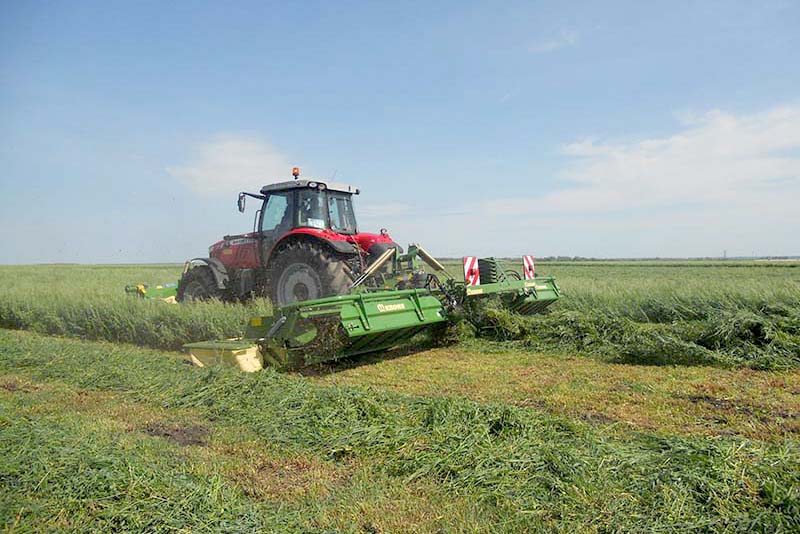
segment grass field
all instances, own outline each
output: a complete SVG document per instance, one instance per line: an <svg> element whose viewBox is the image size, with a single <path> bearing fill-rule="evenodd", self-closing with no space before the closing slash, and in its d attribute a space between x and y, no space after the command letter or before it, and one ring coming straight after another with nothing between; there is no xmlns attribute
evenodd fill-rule
<svg viewBox="0 0 800 534"><path fill-rule="evenodd" d="M187 366L176 349L184 342L239 334L246 316L270 310L266 300L243 306L217 303L183 306L141 301L122 294L125 283L176 281L181 266L0 266L0 413L0 525L10 531L192 531L395 532L664 531L791 532L800 527L800 264L740 262L576 262L540 264L540 272L556 275L566 296L545 316L521 319L487 307L476 336L449 347L413 346L288 375L267 371L253 375Z"/></svg>
<svg viewBox="0 0 800 534"><path fill-rule="evenodd" d="M515 349L538 351L559 349L618 362L661 364L695 364L773 369L798 367L800 359L800 263L726 262L712 263L603 262L540 264L540 272L556 275L566 296L549 315L520 320L500 313L487 313L480 334L485 339L515 342ZM126 297L121 288L132 282L154 283L177 281L181 266L67 266L0 267L0 326L89 339L131 343L156 348L177 350L186 342L240 335L248 316L269 311L269 303L261 299L247 306L212 303L189 307L161 306ZM448 267L456 276L461 266L448 263Z"/></svg>

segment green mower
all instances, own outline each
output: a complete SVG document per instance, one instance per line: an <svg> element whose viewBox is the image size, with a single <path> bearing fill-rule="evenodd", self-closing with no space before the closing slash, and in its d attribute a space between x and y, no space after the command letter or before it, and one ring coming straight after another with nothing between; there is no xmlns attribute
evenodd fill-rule
<svg viewBox="0 0 800 534"><path fill-rule="evenodd" d="M420 246L411 244L405 254L394 248L387 249L354 280L345 294L276 306L271 316L254 317L250 320L243 338L184 344L194 363L201 366L218 364L236 366L245 371L256 371L268 365L283 370L296 370L307 366L394 347L425 331L444 327L459 317L470 319L468 302L473 299L495 298L513 312L529 315L540 312L560 298L560 289L553 276L535 276L532 256L524 256L522 273L505 270L495 258L464 257L464 280L455 280L441 264ZM432 268L433 273L427 274L422 270L422 262Z"/></svg>

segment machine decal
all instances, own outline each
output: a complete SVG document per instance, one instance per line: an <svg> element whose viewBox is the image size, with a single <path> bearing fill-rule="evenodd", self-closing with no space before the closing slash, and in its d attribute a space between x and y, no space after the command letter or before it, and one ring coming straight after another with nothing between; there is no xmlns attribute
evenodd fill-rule
<svg viewBox="0 0 800 534"><path fill-rule="evenodd" d="M225 246L232 246L249 244L257 242L257 239L251 238L239 238L231 240L225 242Z"/></svg>
<svg viewBox="0 0 800 534"><path fill-rule="evenodd" d="M376 307L379 312L401 311L406 309L404 303L392 304L382 304L378 303Z"/></svg>

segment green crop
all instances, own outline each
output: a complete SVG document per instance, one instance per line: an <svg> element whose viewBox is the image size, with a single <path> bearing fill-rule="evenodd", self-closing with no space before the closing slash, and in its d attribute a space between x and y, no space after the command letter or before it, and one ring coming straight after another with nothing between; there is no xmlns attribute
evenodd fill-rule
<svg viewBox="0 0 800 534"><path fill-rule="evenodd" d="M211 302L185 306L141 299L124 293L124 286L132 282L153 284L178 281L181 271L181 266L71 266L0 267L0 285L4 288L0 295L0 326L7 328L28 329L41 333L79 337L85 339L103 340L176 350L189 341L241 336L250 317L269 313L269 302L260 299L246 305Z"/></svg>
<svg viewBox="0 0 800 534"><path fill-rule="evenodd" d="M793 368L800 365L800 264L755 262L577 262L539 264L539 272L556 276L565 296L546 315L522 318L485 306L476 306L471 318L484 342L510 341L533 350L574 351L612 361L657 364L707 364L757 368ZM105 340L173 350L188 342L239 336L248 317L269 313L269 303L261 298L245 305L213 302L181 306L141 300L123 294L124 285L134 282L155 283L178 280L181 266L67 266L17 266L0 268L0 326L89 339ZM437 342L468 339L475 330L462 323L437 336ZM447 267L457 277L460 265L450 263Z"/></svg>
<svg viewBox="0 0 800 534"><path fill-rule="evenodd" d="M800 461L797 389L800 364L800 267L793 263L723 262L556 262L538 264L539 272L556 276L565 296L545 314L526 318L511 314L489 301L478 301L433 335L435 349L420 351L422 339L413 339L409 351L373 355L306 372L310 377L265 371L248 375L227 370L194 368L172 351L186 342L240 335L248 317L270 313L269 302L176 305L125 296L125 284L176 282L181 266L90 266L68 265L0 267L0 326L29 332L0 331L0 527L9 531L392 532L800 532ZM446 265L457 276L460 264Z"/></svg>
<svg viewBox="0 0 800 534"><path fill-rule="evenodd" d="M256 504L236 484L212 472L174 454L162 458L152 441L137 444L124 437L113 439L94 426L73 416L30 417L32 408L40 412L49 405L24 400L39 388L58 384L77 389L85 397L108 391L152 413L188 413L202 425L223 435L232 429L258 440L256 448L271 447L324 459L333 470L363 465L378 486L393 480L412 487L421 481L483 509L482 528L491 531L765 532L796 531L800 526L800 451L795 440L772 444L736 438L705 439L631 433L615 438L600 428L530 409L451 398L412 397L355 386L318 385L300 378L269 371L245 375L231 371L193 368L155 351L113 345L54 339L31 334L0 332L0 374L13 373L33 382L26 392L23 386L5 387L4 415L0 423L0 487L4 496L2 519L7 526L18 520L28 528L39 518L54 522L64 508L77 515L81 531L125 529L239 531L273 524L281 512L296 520L284 524L285 530L319 530L325 500L307 502L298 509L276 497ZM454 530L470 513L463 508L436 529ZM334 494L353 492L359 478L341 479ZM379 531L372 523L359 529ZM158 434L170 425L160 422Z"/></svg>

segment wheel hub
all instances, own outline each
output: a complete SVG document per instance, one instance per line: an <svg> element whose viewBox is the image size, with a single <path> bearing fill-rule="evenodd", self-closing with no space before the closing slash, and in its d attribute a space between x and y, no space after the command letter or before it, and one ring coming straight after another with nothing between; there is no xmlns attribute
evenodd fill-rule
<svg viewBox="0 0 800 534"><path fill-rule="evenodd" d="M288 266L280 276L278 283L278 292L279 304L284 304L320 298L321 294L321 282L318 274L308 265L304 263L296 263Z"/></svg>

